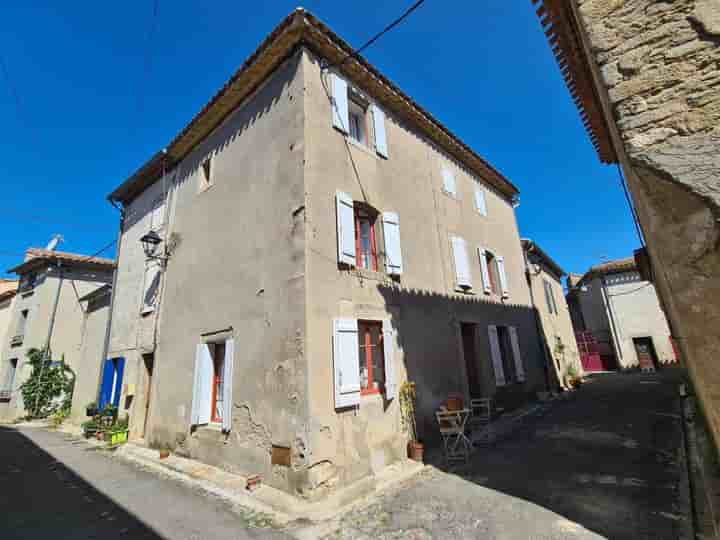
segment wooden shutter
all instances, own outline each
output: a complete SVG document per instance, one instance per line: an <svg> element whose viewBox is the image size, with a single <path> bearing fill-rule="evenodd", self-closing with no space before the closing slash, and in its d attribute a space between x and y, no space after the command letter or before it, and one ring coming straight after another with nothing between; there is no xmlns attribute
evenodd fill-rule
<svg viewBox="0 0 720 540"><path fill-rule="evenodd" d="M521 382L525 380L525 373L523 361L520 352L517 328L512 326L508 328L510 337L513 356L516 370L517 380Z"/></svg>
<svg viewBox="0 0 720 540"><path fill-rule="evenodd" d="M375 146L377 153L386 158L388 157L387 138L386 139L385 115L384 111L374 104L372 107L375 139Z"/></svg>
<svg viewBox="0 0 720 540"><path fill-rule="evenodd" d="M205 343L200 343L196 349L196 354L191 413L191 425L197 425L209 423L211 417L212 397L212 376L214 368L210 352L209 345Z"/></svg>
<svg viewBox="0 0 720 540"><path fill-rule="evenodd" d="M156 305L158 296L161 276L160 269L160 263L157 261L146 261L143 289L142 307L141 311L144 313L154 310Z"/></svg>
<svg viewBox="0 0 720 540"><path fill-rule="evenodd" d="M395 334L389 320L384 320L382 329L383 333L383 348L385 367L385 379L386 399L394 399L397 395L398 386L395 365Z"/></svg>
<svg viewBox="0 0 720 540"><path fill-rule="evenodd" d="M121 357L113 359L114 368L115 372L113 388L112 403L114 406L119 408L122 391L122 385L124 372L125 358Z"/></svg>
<svg viewBox="0 0 720 540"><path fill-rule="evenodd" d="M497 256L496 259L497 266L500 284L501 289L503 298L507 298L509 295L508 283L505 268L504 261L504 257L500 256Z"/></svg>
<svg viewBox="0 0 720 540"><path fill-rule="evenodd" d="M223 365L223 392L222 431L229 432L232 427L233 395L233 381L234 359L234 339L230 338L225 341L225 355Z"/></svg>
<svg viewBox="0 0 720 540"><path fill-rule="evenodd" d="M342 132L347 133L349 128L348 97L347 82L340 76L334 73L331 75L332 87L332 112L333 126L341 130Z"/></svg>
<svg viewBox="0 0 720 540"><path fill-rule="evenodd" d="M487 264L486 249L482 247L478 247L478 255L480 264L482 281L483 283L483 290L485 294L490 294L492 290L488 266Z"/></svg>
<svg viewBox="0 0 720 540"><path fill-rule="evenodd" d="M400 236L399 217L397 213L391 212L383 212L382 217L383 231L385 247L385 255L386 273L393 275L401 275L403 270L402 265L402 258Z"/></svg>
<svg viewBox="0 0 720 540"><path fill-rule="evenodd" d="M334 320L333 358L334 368L334 386L335 408L343 408L360 404L360 375L358 341L358 328L357 319L339 318Z"/></svg>
<svg viewBox="0 0 720 540"><path fill-rule="evenodd" d="M471 288L472 284L470 268L465 240L459 237L453 237L451 238L454 259L456 278L456 282L459 287L464 287Z"/></svg>
<svg viewBox="0 0 720 540"><path fill-rule="evenodd" d="M491 324L488 328L489 340L491 356L496 383L497 387L506 385L501 351L499 341L497 327Z"/></svg>
<svg viewBox="0 0 720 540"><path fill-rule="evenodd" d="M103 372L102 381L98 403L98 408L103 409L107 404L111 403L112 395L112 388L115 371L113 360L109 358L105 360L103 367Z"/></svg>
<svg viewBox="0 0 720 540"><path fill-rule="evenodd" d="M548 311L551 315L553 312L553 303L551 294L550 285L546 280L543 280L544 289Z"/></svg>
<svg viewBox="0 0 720 540"><path fill-rule="evenodd" d="M478 185L476 185L475 190L475 202L477 211L483 216L487 216L487 209L484 190Z"/></svg>
<svg viewBox="0 0 720 540"><path fill-rule="evenodd" d="M445 166L444 165L442 169L443 181L443 190L447 193L456 196L456 185L455 176L452 170Z"/></svg>
<svg viewBox="0 0 720 540"><path fill-rule="evenodd" d="M355 226L354 208L352 198L348 195L339 191L336 194L337 231L338 243L338 262L352 266L356 266Z"/></svg>

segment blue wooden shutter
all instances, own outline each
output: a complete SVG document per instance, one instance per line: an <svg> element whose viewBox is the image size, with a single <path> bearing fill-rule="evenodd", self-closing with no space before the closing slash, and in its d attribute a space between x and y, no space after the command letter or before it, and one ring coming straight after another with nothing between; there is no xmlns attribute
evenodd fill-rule
<svg viewBox="0 0 720 540"><path fill-rule="evenodd" d="M119 357L114 359L114 367L116 375L115 391L112 397L112 403L115 407L119 407L120 399L122 392L122 385L124 370L125 359L123 357Z"/></svg>
<svg viewBox="0 0 720 540"><path fill-rule="evenodd" d="M113 360L111 359L106 359L103 368L103 374L98 403L98 408L101 409L111 402L111 396L113 379L115 370Z"/></svg>

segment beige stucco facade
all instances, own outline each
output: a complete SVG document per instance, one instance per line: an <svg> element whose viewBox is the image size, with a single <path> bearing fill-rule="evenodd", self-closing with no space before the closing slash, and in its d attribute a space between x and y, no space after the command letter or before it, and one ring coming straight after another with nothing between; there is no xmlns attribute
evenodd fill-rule
<svg viewBox="0 0 720 540"><path fill-rule="evenodd" d="M379 155L374 146L376 134L369 118L366 144L356 142L333 126L333 105L326 88L329 76L314 48L299 46L184 157L137 189L137 175L126 183L134 193L117 197L125 208L109 354L140 360L136 339L145 260L139 238L149 230L146 219L155 192L166 193L166 219L161 232L168 258L161 275L161 293L155 309L155 342L143 352L154 356L145 442L231 470L261 474L265 483L312 498L363 479L366 489L373 485L373 473L406 455L407 435L401 430L397 399L384 392L361 396L353 407L337 407L334 322L338 319L382 322L392 333L392 367L398 387L408 378L418 384L419 435L430 443L438 438L433 413L452 393L470 399L467 368L474 369L475 393L518 404L545 388L544 361L524 269L524 258L516 223L513 195L500 191L432 141L432 137L394 114L391 104L377 98L352 69L343 74L349 86L362 93L372 106L383 106L388 157ZM379 213L392 212L399 216L403 274L390 276L384 267L387 250L378 224L377 271L339 265L337 192ZM234 341L231 426L192 424L198 345L221 339ZM488 325L514 327L524 376L497 389L490 357ZM481 246L504 260L505 295L485 293L477 250ZM451 237L462 236L469 247L469 288L458 289ZM140 437L145 407L138 402L130 405L131 436ZM453 169L457 188L453 197L443 191L443 168ZM478 184L485 192L486 215L480 215L473 201ZM287 449L291 457L287 465L272 464L273 449ZM473 358L465 358L462 330L472 333ZM128 380L142 396L142 370ZM301 11L284 22L304 24ZM211 182L203 165L211 158Z"/></svg>
<svg viewBox="0 0 720 540"><path fill-rule="evenodd" d="M548 364L552 367L552 377L561 388L568 388L568 376L572 374L582 375L583 370L569 310L562 283L562 277L566 274L533 240L523 240L523 246L525 250L527 275L534 304L537 311L544 338L545 351L550 360Z"/></svg>
<svg viewBox="0 0 720 540"><path fill-rule="evenodd" d="M26 414L19 387L30 376L31 369L26 356L29 349L43 349L50 338L50 348L53 360L64 358L77 377L84 371L81 360L84 334L84 313L82 305L78 298L111 281L112 269L89 268L66 261L59 266L52 262L19 273L20 286L12 308L8 336L2 344L2 356L0 360L0 381L5 380L12 361L16 361L16 369L10 401L0 401L0 420L9 421ZM29 281L31 275L34 281Z"/></svg>

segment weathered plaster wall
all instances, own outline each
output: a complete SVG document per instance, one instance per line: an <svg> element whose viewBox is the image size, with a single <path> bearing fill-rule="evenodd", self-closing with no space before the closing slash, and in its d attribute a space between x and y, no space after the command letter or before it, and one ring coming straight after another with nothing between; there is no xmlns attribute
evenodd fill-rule
<svg viewBox="0 0 720 540"><path fill-rule="evenodd" d="M110 295L108 291L99 301L89 304L85 302L85 310L81 333L81 344L79 352L79 360L76 364L76 379L73 396L70 421L77 424L86 420L85 407L89 403L97 400L102 362L102 357L108 319Z"/></svg>
<svg viewBox="0 0 720 540"><path fill-rule="evenodd" d="M289 447L301 454L307 417L305 350L304 228L302 171L303 149L303 81L298 54L290 59L176 168L171 230L179 239L166 268L156 348L148 442L154 446L166 446L197 459L231 470L262 474L264 482L292 491L296 485L296 469L270 465L271 444ZM231 328L235 339L233 428L227 436L214 427L201 427L191 433L190 418L196 348L203 334ZM207 156L212 156L213 186L200 190L200 166Z"/></svg>
<svg viewBox="0 0 720 540"><path fill-rule="evenodd" d="M583 372L576 340L568 306L565 297L561 279L543 263L529 255L529 261L539 266L539 272L535 273L534 268L530 268L530 283L547 345L549 349L548 354L552 357L555 377L562 386L569 369L572 365L578 374ZM558 313L550 313L546 301L544 285L545 280L551 285L553 292ZM563 346L562 351L556 347L558 337Z"/></svg>
<svg viewBox="0 0 720 540"><path fill-rule="evenodd" d="M599 93L611 122L612 135L635 202L655 273L655 280L675 336L685 358L717 443L720 443L720 370L717 363L717 352L720 348L720 288L718 243L720 239L720 90L720 3L716 0L690 0L670 2L654 2L647 0L586 0L577 2L579 18L589 54L601 68L597 82L604 90Z"/></svg>
<svg viewBox="0 0 720 540"><path fill-rule="evenodd" d="M460 336L460 321L479 324L478 366L487 396L495 393L487 342L487 324L517 325L529 382L507 392L529 392L545 386L542 357L524 271L524 259L512 204L485 185L488 216L481 216L474 207L474 181L470 174L385 108L389 159L378 156L371 144L369 148L348 140L332 126L330 105L318 59L308 52L303 65L305 72L305 164L307 268L307 332L306 353L309 363L310 426L306 457L308 465L323 464L323 478L343 484L366 476L394 459L405 456L405 438L399 427L397 399L386 403L381 396L362 396L359 409L339 412L334 409L332 335L334 317L389 319L397 334L395 358L399 384L408 377L418 384L419 431L427 443L438 437L434 411L452 393L468 394ZM399 214L404 273L398 283L383 272L338 269L335 194L338 189L352 196L355 201L365 201L379 211L393 211ZM480 244L504 256L509 281L510 297L503 305L496 299L488 300L483 292L476 248ZM473 294L456 294L450 239L454 233L467 241L474 288ZM443 163L455 170L459 197L453 198L441 191ZM375 140L369 121L370 141Z"/></svg>
<svg viewBox="0 0 720 540"><path fill-rule="evenodd" d="M15 296L4 301L0 302L0 344L5 344L7 339L10 339L11 336L8 335L10 331L10 324L12 317L13 307Z"/></svg>

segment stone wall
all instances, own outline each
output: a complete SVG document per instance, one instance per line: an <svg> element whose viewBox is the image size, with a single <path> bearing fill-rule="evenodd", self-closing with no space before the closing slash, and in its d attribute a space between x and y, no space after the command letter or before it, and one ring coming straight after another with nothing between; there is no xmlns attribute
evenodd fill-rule
<svg viewBox="0 0 720 540"><path fill-rule="evenodd" d="M720 442L720 376L716 356L720 348L720 282L718 278L720 233L720 24L720 0L651 1L647 0L577 0L576 12L587 53L598 65L596 81L618 155L634 200L653 266L655 281L675 337L685 358L716 440Z"/></svg>

